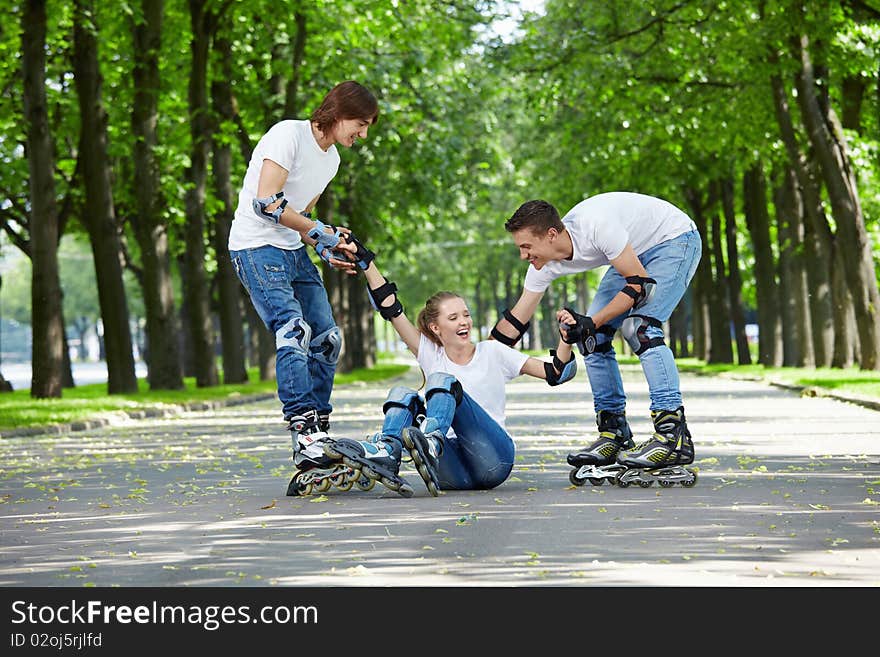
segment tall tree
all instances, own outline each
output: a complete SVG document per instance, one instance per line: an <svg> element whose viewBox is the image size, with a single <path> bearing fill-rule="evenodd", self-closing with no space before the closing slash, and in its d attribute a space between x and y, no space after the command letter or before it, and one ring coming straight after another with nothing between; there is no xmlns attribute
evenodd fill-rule
<svg viewBox="0 0 880 657"><path fill-rule="evenodd" d="M777 227L779 287L779 298L782 310L783 324L783 366L813 366L811 326L808 315L809 307L803 258L803 223L801 217L803 209L794 174L787 165L779 172L773 198L776 211Z"/></svg>
<svg viewBox="0 0 880 657"><path fill-rule="evenodd" d="M133 71L134 96L131 116L132 132L135 138L133 153L134 166L133 183L136 206L131 215L131 222L141 253L141 279L146 317L148 379L151 389L179 389L183 387L171 275L168 228L163 217L163 201L156 150L158 146L157 122L160 87L160 56L164 0L141 0L140 12L133 16L131 27L133 36Z"/></svg>
<svg viewBox="0 0 880 657"><path fill-rule="evenodd" d="M188 313L189 342L193 350L196 384L200 387L217 385L218 377L215 359L207 277L205 270L205 243L207 172L211 140L208 100L208 65L212 39L221 16L210 8L208 0L189 0L191 31L191 67L188 86L190 138L190 164L186 169L187 188L186 195L186 218L183 231L186 247L182 256L185 272L182 277Z"/></svg>
<svg viewBox="0 0 880 657"><path fill-rule="evenodd" d="M711 253L713 265L713 279L710 292L711 305L710 318L710 325L712 332L711 348L709 354L708 363L733 363L733 355L729 299L729 284L724 254L722 220L722 215L719 210L719 204L721 200L721 188L719 180L711 182L709 207L710 219Z"/></svg>
<svg viewBox="0 0 880 657"><path fill-rule="evenodd" d="M812 173L812 168L800 146L790 110L787 89L779 72L775 70L770 79L777 125L788 157L788 161L797 180L798 191L802 198L803 209L806 217L805 236L805 248L808 260L814 264L806 269L809 281L811 329L816 366L831 366L834 353L835 332L845 332L847 328L845 315L836 316L833 293L832 280L833 272L840 271L836 264L836 251L834 237L823 210L821 196L821 184ZM771 49L769 59L777 67L779 62L778 52Z"/></svg>
<svg viewBox="0 0 880 657"><path fill-rule="evenodd" d="M218 35L214 42L216 57L220 72L211 83L211 96L215 123L212 133L212 177L214 192L219 204L213 216L213 244L216 261L216 273L214 279L218 299L217 308L220 326L224 383L240 383L248 380L245 364L244 333L243 329L240 284L230 261L228 250L228 239L236 201L231 182L232 174L232 151L231 146L222 129L223 123L232 124L235 112L230 81L233 76L231 65L232 55L230 41L224 36Z"/></svg>
<svg viewBox="0 0 880 657"><path fill-rule="evenodd" d="M755 259L754 270L757 299L757 310L759 333L759 363L771 367L781 365L781 328L778 311L779 305L774 261L770 237L770 222L767 203L766 181L761 162L752 165L744 174L743 181L744 212L754 251Z"/></svg>
<svg viewBox="0 0 880 657"><path fill-rule="evenodd" d="M115 394L136 392L137 388L126 292L124 287L120 245L111 186L111 172L107 152L106 114L102 97L102 81L97 58L98 28L95 22L94 6L92 0L75 0L73 67L80 108L81 131L79 152L85 189L85 206L80 218L90 235L103 328L103 341L108 373L108 393Z"/></svg>
<svg viewBox="0 0 880 657"><path fill-rule="evenodd" d="M59 230L54 177L54 149L49 128L45 88L46 5L45 0L27 0L22 11L22 57L24 117L27 128L27 152L31 209L30 244L33 265L32 292L32 322L33 340L31 396L37 398L60 397L62 388L63 346L64 330L61 309L61 290L57 255Z"/></svg>
<svg viewBox="0 0 880 657"><path fill-rule="evenodd" d="M837 117L831 105L821 103L816 90L816 80L810 52L809 37L803 35L793 41L793 54L800 61L801 69L797 79L798 101L803 119L818 160L837 228L837 236L841 247L848 255L843 260L848 289L852 299L859 339L860 355L859 365L863 369L880 369L880 295L872 252L872 241L866 229L854 173L845 139Z"/></svg>
<svg viewBox="0 0 880 657"><path fill-rule="evenodd" d="M726 251L728 268L728 297L731 318L737 350L737 362L742 365L751 364L751 358L745 325L745 320L742 297L742 281L741 266L737 241L734 181L732 176L726 176L721 182L721 196L724 219Z"/></svg>

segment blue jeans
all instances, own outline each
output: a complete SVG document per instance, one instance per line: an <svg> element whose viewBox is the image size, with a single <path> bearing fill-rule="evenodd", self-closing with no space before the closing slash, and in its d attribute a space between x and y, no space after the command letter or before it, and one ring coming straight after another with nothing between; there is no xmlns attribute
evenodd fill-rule
<svg viewBox="0 0 880 657"><path fill-rule="evenodd" d="M631 313L652 317L661 322L667 321L685 293L698 265L701 254L701 239L698 231L694 230L657 245L641 254L639 258L649 276L657 281L655 293L648 303L636 310L628 311L611 320L608 325L617 330L625 318ZM650 410L676 410L682 403L678 371L670 348L665 343L642 352L639 357L650 391ZM602 410L618 413L625 412L626 398L613 344L611 349L604 353L595 352L586 356L584 360L593 394L595 412ZM591 316L610 302L626 284L624 278L611 266L602 279L588 311ZM664 338L663 328L650 326L645 332L648 338ZM597 346L608 342L614 338L600 333L597 337Z"/></svg>
<svg viewBox="0 0 880 657"><path fill-rule="evenodd" d="M276 344L276 377L278 393L286 419L310 410L326 413L331 412L330 398L341 345L341 336L335 322L323 282L305 247L294 250L286 250L267 245L261 247L230 252L231 260L237 275L247 291L256 311L270 332L274 333Z"/></svg>
<svg viewBox="0 0 880 657"><path fill-rule="evenodd" d="M506 431L466 393L462 393L461 401L457 404L452 394L431 394L426 404L414 389L395 387L389 394L389 401L385 405L385 416L382 430L383 434L399 441L404 428L416 425L419 412L423 408L427 418L433 418L444 436L442 453L439 458L438 479L443 490L470 490L494 488L505 481L513 468L515 450L513 441ZM451 425L456 435L453 439L445 435Z"/></svg>

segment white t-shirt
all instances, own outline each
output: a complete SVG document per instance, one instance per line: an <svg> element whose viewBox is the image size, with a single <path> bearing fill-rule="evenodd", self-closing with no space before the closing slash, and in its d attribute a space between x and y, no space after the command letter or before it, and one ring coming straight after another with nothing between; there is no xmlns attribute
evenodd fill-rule
<svg viewBox="0 0 880 657"><path fill-rule="evenodd" d="M529 264L523 287L532 292L544 292L553 280L563 275L584 272L609 263L620 255L628 242L638 255L663 242L695 229L695 224L685 213L669 202L652 196L627 192L610 192L596 195L577 204L562 219L573 243L573 255L571 260L547 262L539 271Z"/></svg>
<svg viewBox="0 0 880 657"><path fill-rule="evenodd" d="M336 174L341 159L334 144L326 151L321 149L314 137L309 120L285 120L274 124L259 141L254 150L244 178L230 232L228 249L235 250L271 245L284 249L299 249L303 244L299 232L256 216L253 209L253 199L257 197L259 179L264 159L271 160L290 172L282 189L290 207L297 212L304 210L315 197L321 194Z"/></svg>
<svg viewBox="0 0 880 657"><path fill-rule="evenodd" d="M461 384L464 391L503 428L505 424L505 409L506 401L505 384L520 375L520 370L528 359L527 355L497 341L489 340L478 342L473 358L466 366L453 363L447 356L444 348L435 344L422 334L420 339L417 360L426 377L436 372L443 372L453 375ZM450 428L449 435L455 435Z"/></svg>

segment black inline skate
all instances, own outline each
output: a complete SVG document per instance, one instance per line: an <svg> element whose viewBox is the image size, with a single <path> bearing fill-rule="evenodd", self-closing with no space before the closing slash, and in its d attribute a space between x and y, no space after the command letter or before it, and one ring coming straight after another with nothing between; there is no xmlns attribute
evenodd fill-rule
<svg viewBox="0 0 880 657"><path fill-rule="evenodd" d="M288 418L288 429L291 433L293 452L293 460L296 470L288 485L286 496L306 496L315 492L326 493L333 485L343 491L350 490L355 484L364 491L372 488L373 482L360 477L360 473L336 460L329 458L324 454L323 445L329 439L325 430L321 428L320 418L315 411L307 411L301 414Z"/></svg>
<svg viewBox="0 0 880 657"><path fill-rule="evenodd" d="M412 497L413 489L407 481L398 474L401 460L401 447L398 441L378 433L369 440L361 441L348 438L326 439L323 444L323 452L327 458L352 470L358 474L359 479L366 478L373 482L377 481L404 497Z"/></svg>
<svg viewBox="0 0 880 657"><path fill-rule="evenodd" d="M588 480L594 485L601 485L606 481L614 484L618 475L626 469L615 461L621 449L632 449L635 445L632 436L632 432L628 424L624 413L619 414L608 411L598 411L596 418L600 437L582 450L568 455L567 462L575 468L569 473L569 480L573 485L582 486Z"/></svg>
<svg viewBox="0 0 880 657"><path fill-rule="evenodd" d="M424 482L430 494L435 497L439 495L440 489L438 474L438 460L443 448L443 437L436 425L435 419L428 419L423 422L421 427L408 427L403 429L401 436L404 445L408 451L417 470Z"/></svg>
<svg viewBox="0 0 880 657"><path fill-rule="evenodd" d="M620 452L616 461L626 469L618 475L616 482L619 487L626 487L633 483L645 488L650 487L656 479L662 487L670 487L677 483L689 488L696 484L697 472L683 467L694 462L694 449L691 435L687 427L683 406L673 411L666 410L652 411L652 415L655 431L651 438L634 449Z"/></svg>

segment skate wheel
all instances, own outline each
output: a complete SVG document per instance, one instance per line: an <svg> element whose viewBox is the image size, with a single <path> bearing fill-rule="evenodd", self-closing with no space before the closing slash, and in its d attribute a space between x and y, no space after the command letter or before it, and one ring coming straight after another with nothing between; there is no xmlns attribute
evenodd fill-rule
<svg viewBox="0 0 880 657"><path fill-rule="evenodd" d="M697 475L696 473L692 473L693 478L689 481L685 482L682 482L682 486L689 488L693 487L696 484L697 480Z"/></svg>
<svg viewBox="0 0 880 657"><path fill-rule="evenodd" d="M406 484L401 482L389 479L382 480L382 482L385 486L394 491L399 492Z"/></svg>
<svg viewBox="0 0 880 657"><path fill-rule="evenodd" d="M439 491L437 487L433 482L434 481L429 481L426 485L428 491L432 497L439 497Z"/></svg>
<svg viewBox="0 0 880 657"><path fill-rule="evenodd" d="M349 491L354 485L355 481L345 481L337 485L337 487L340 491L345 492Z"/></svg>
<svg viewBox="0 0 880 657"><path fill-rule="evenodd" d="M325 477L317 482L315 485L316 490L321 493L327 492L330 488L332 484L330 478L331 477Z"/></svg>
<svg viewBox="0 0 880 657"><path fill-rule="evenodd" d="M652 486L653 482L654 481L650 481L638 480L638 485L643 488L649 488Z"/></svg>
<svg viewBox="0 0 880 657"><path fill-rule="evenodd" d="M569 480L572 485L579 486L583 486L586 480L578 477L577 476L578 469L574 469L569 472Z"/></svg>
<svg viewBox="0 0 880 657"><path fill-rule="evenodd" d="M592 485L596 486L600 486L604 484L605 480L604 478L600 478L590 477L589 480Z"/></svg>
<svg viewBox="0 0 880 657"><path fill-rule="evenodd" d="M620 488L626 488L630 486L631 482L618 479L617 478L616 483Z"/></svg>
<svg viewBox="0 0 880 657"><path fill-rule="evenodd" d="M345 484L347 480L348 470L343 471L338 471L328 477L330 482L333 486L340 487Z"/></svg>
<svg viewBox="0 0 880 657"><path fill-rule="evenodd" d="M406 483L402 483L395 491L403 497L408 498L412 497L414 492L411 486Z"/></svg>
<svg viewBox="0 0 880 657"><path fill-rule="evenodd" d="M369 491L375 486L375 481L367 477L362 475L357 478L355 485L362 491Z"/></svg>
<svg viewBox="0 0 880 657"><path fill-rule="evenodd" d="M661 487L668 488L672 487L674 486L674 482L666 480L660 480L659 482Z"/></svg>
<svg viewBox="0 0 880 657"><path fill-rule="evenodd" d="M290 496L294 497L303 495L302 488L301 484L297 480L295 475L290 481L287 489L286 496Z"/></svg>

